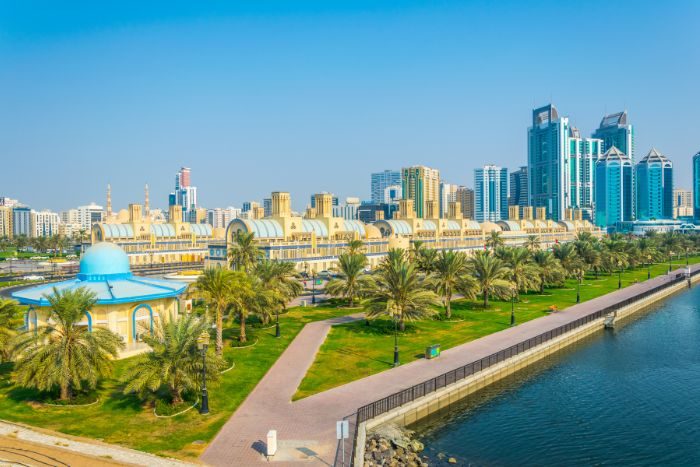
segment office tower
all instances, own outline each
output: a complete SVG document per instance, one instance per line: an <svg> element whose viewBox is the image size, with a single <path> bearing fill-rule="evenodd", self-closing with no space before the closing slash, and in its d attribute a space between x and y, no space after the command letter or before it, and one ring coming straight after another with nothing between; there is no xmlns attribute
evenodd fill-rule
<svg viewBox="0 0 700 467"><path fill-rule="evenodd" d="M475 196L475 215L477 222L489 221L493 222L508 219L508 176L507 169L492 165L487 165L482 168L475 170L474 190Z"/></svg>
<svg viewBox="0 0 700 467"><path fill-rule="evenodd" d="M468 219L475 219L475 211L474 190L462 186L457 189L456 201L460 202L462 213L463 218Z"/></svg>
<svg viewBox="0 0 700 467"><path fill-rule="evenodd" d="M385 198L385 190L391 186L401 185L401 172L396 170L384 170L384 171L371 174L371 202L377 204L387 202Z"/></svg>
<svg viewBox="0 0 700 467"><path fill-rule="evenodd" d="M693 218L693 200L692 191L690 190L679 188L674 188L673 193L674 202L673 205L673 218Z"/></svg>
<svg viewBox="0 0 700 467"><path fill-rule="evenodd" d="M242 213L244 213L249 212L252 208L254 203L255 204L257 205L257 203L248 201L246 201L242 203Z"/></svg>
<svg viewBox="0 0 700 467"><path fill-rule="evenodd" d="M693 171L693 206L694 214L693 214L695 223L700 223L700 151L693 156L692 163Z"/></svg>
<svg viewBox="0 0 700 467"><path fill-rule="evenodd" d="M546 208L547 216L555 220L563 220L566 208L567 158L569 127L568 117L560 117L555 107L550 104L543 107L534 109L532 115L532 125L528 130L528 148L529 206Z"/></svg>
<svg viewBox="0 0 700 467"><path fill-rule="evenodd" d="M12 223L12 208L8 206L0 206L0 238L10 238L13 236Z"/></svg>
<svg viewBox="0 0 700 467"><path fill-rule="evenodd" d="M414 166L402 169L402 195L403 199L412 200L414 205L414 210L417 217L422 218L426 217L428 203L433 202L439 203L440 183L440 177L439 170L430 168L423 166Z"/></svg>
<svg viewBox="0 0 700 467"><path fill-rule="evenodd" d="M385 188L383 198L380 204L383 203L393 204L398 202L398 200L402 198L402 189L400 184L396 185L391 185Z"/></svg>
<svg viewBox="0 0 700 467"><path fill-rule="evenodd" d="M272 214L272 199L270 198L264 198L263 200L264 216L269 218Z"/></svg>
<svg viewBox="0 0 700 467"><path fill-rule="evenodd" d="M333 206L333 217L340 217L347 220L354 220L358 219L358 210L361 204L359 197L347 197L344 205Z"/></svg>
<svg viewBox="0 0 700 467"><path fill-rule="evenodd" d="M629 157L613 146L596 162L595 189L595 224L603 228L614 227L618 222L633 221L633 164Z"/></svg>
<svg viewBox="0 0 700 467"><path fill-rule="evenodd" d="M14 206L12 214L13 236L22 236L31 237L31 208L24 206Z"/></svg>
<svg viewBox="0 0 700 467"><path fill-rule="evenodd" d="M593 187L594 183L595 163L603 153L603 140L594 138L582 138L578 129L570 127L568 143L568 174L565 188L566 208L581 210L584 219L592 220L594 201Z"/></svg>
<svg viewBox="0 0 700 467"><path fill-rule="evenodd" d="M652 149L635 167L636 191L637 197L636 210L636 218L642 220L669 219L673 218L673 163L656 149Z"/></svg>
<svg viewBox="0 0 700 467"><path fill-rule="evenodd" d="M30 236L35 237L49 237L53 235L57 235L59 232L60 218L59 214L48 210L41 211L31 211L30 218L31 225L30 226Z"/></svg>
<svg viewBox="0 0 700 467"><path fill-rule="evenodd" d="M170 194L169 199L169 206L177 205L181 206L183 213L183 221L188 222L196 223L197 199L197 187L191 185L191 173L190 169L186 167L182 167L175 177L175 191Z"/></svg>
<svg viewBox="0 0 700 467"><path fill-rule="evenodd" d="M529 194L528 170L527 166L523 166L518 170L510 173L510 184L509 189L510 193L509 198L509 206L517 206L518 208L519 215L522 216L522 208L528 206L529 200L528 192Z"/></svg>
<svg viewBox="0 0 700 467"><path fill-rule="evenodd" d="M225 208L221 208L209 209L207 212L207 223L211 225L214 228L227 228L228 224L234 219L239 217L241 213L241 210L233 207L229 207Z"/></svg>
<svg viewBox="0 0 700 467"><path fill-rule="evenodd" d="M447 217L449 204L451 202L457 201L457 192L459 185L442 182L441 181L440 186L439 211L442 218Z"/></svg>

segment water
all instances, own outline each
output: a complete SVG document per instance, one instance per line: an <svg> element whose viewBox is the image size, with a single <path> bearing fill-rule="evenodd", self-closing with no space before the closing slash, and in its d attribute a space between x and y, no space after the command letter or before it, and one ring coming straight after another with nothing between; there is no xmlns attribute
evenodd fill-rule
<svg viewBox="0 0 700 467"><path fill-rule="evenodd" d="M467 399L449 411L413 426L426 446L426 453L437 465L438 453L454 456L461 465L505 466L554 465L700 465L700 286L675 296L637 318L632 318L614 331L602 331L553 356Z"/></svg>

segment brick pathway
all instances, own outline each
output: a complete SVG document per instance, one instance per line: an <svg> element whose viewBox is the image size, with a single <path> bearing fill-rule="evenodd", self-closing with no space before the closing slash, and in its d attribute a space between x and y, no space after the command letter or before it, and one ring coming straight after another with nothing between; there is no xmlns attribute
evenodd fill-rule
<svg viewBox="0 0 700 467"><path fill-rule="evenodd" d="M279 464L334 465L338 449L334 422L346 418L354 422L354 412L359 407L493 353L594 312L601 308L632 297L641 292L668 281L682 270L677 270L670 276L661 276L642 283L636 284L556 313L495 333L442 352L440 358L432 360L418 360L391 370L382 372L295 402L291 399L332 325L360 319L360 314L307 324L297 337L224 426L201 457L204 462L215 466L254 465L265 461L263 456L266 433L271 429L277 429L280 450L272 461ZM351 442L346 442L346 454L351 449Z"/></svg>

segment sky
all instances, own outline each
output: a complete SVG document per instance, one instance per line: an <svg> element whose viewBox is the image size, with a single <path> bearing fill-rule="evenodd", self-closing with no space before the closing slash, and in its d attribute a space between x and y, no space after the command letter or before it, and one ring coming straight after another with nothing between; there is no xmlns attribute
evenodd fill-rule
<svg viewBox="0 0 700 467"><path fill-rule="evenodd" d="M111 183L114 207L143 201L143 185L149 183L152 207L165 207L179 166L189 166L203 207L223 207L269 196L270 191L290 191L295 209L304 209L311 194L322 191L369 199L370 172L417 164L439 168L444 181L473 186L473 169L490 162L513 169L526 164L528 127L532 109L551 102L587 136L597 127L603 115L626 109L636 129L636 159L655 147L674 161L676 186L690 188L690 160L700 149L700 33L700 1L424 1L189 1L48 2L4 0L0 5L0 195L16 198L36 209L62 210L95 201L104 205L106 184Z"/></svg>

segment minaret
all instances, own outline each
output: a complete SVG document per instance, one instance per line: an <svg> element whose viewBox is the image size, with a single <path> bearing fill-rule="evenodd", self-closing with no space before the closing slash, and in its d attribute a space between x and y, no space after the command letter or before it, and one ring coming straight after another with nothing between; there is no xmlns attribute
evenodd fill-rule
<svg viewBox="0 0 700 467"><path fill-rule="evenodd" d="M111 186L109 183L107 186L107 196L106 213L108 218L112 216L112 211L111 190Z"/></svg>
<svg viewBox="0 0 700 467"><path fill-rule="evenodd" d="M149 193L149 188L147 183L145 186L145 199L144 210L144 214L147 218L150 214L150 210Z"/></svg>

